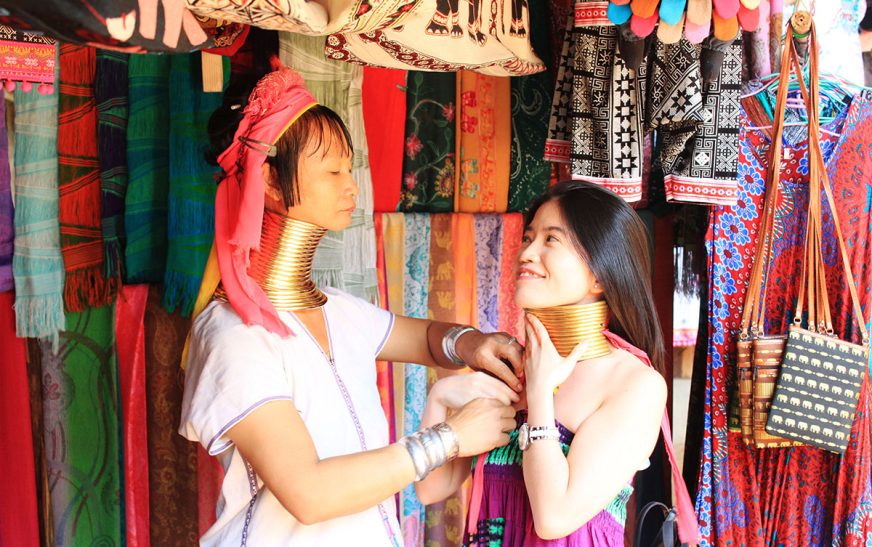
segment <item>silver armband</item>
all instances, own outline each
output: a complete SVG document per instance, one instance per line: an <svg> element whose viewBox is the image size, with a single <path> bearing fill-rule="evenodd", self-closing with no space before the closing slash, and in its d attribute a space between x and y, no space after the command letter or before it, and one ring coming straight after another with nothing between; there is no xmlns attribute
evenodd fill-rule
<svg viewBox="0 0 872 547"><path fill-rule="evenodd" d="M453 326L448 329L442 339L442 349L445 356L455 364L461 366L466 364L464 360L456 353L456 343L463 334L475 330L473 327L467 326Z"/></svg>
<svg viewBox="0 0 872 547"><path fill-rule="evenodd" d="M454 459L459 452L458 442L455 434L449 425L443 422L434 426L404 437L397 441L407 449L414 465L416 475L415 480L419 481L424 479L435 469Z"/></svg>

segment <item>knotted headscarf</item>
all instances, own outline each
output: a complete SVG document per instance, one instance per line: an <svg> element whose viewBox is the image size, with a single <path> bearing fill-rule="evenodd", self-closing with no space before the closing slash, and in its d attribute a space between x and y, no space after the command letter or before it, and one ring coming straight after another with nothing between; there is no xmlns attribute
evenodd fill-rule
<svg viewBox="0 0 872 547"><path fill-rule="evenodd" d="M195 317L207 305L220 280L230 303L246 325L259 325L274 333L284 336L293 335L291 329L281 321L275 308L257 282L248 275L251 249L259 250L264 208L264 184L262 168L270 149L287 129L307 110L318 103L305 87L301 76L289 68L282 67L263 77L255 86L244 109L244 116L229 147L219 156L218 161L225 174L217 189L215 223L215 243L207 265L194 313Z"/></svg>

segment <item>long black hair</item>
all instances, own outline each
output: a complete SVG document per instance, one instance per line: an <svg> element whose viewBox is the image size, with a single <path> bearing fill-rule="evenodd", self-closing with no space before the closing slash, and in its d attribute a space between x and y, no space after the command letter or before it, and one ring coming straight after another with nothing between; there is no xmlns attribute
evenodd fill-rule
<svg viewBox="0 0 872 547"><path fill-rule="evenodd" d="M598 185L581 181L563 181L551 187L548 192L536 199L525 216L525 228L530 224L539 208L548 201L556 202L579 255L585 262L601 287L611 313L610 329L647 353L655 369L663 373L665 354L663 339L651 289L651 257L649 237L644 225L634 210L619 196Z"/></svg>
<svg viewBox="0 0 872 547"><path fill-rule="evenodd" d="M285 207L299 205L299 193L298 182L300 158L310 144L315 142L315 149L324 154L328 153L330 144L337 141L348 154L352 155L353 145L348 128L337 113L324 105L315 105L302 114L279 138L276 144L276 157L267 157L267 162L276 172L276 181L282 194ZM210 149L206 155L206 160L213 165L218 165L217 158L231 143L238 126L244 115L244 108L258 80L257 76L241 75L229 84L223 96L223 104L211 116L208 123L208 129L210 140ZM326 144L327 148L321 149Z"/></svg>

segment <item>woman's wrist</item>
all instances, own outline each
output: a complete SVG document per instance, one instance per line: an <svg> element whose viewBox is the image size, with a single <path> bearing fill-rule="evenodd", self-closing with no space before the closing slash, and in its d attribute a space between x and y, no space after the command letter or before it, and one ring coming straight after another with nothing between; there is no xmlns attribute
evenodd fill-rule
<svg viewBox="0 0 872 547"><path fill-rule="evenodd" d="M554 421L554 411L553 390L540 389L532 388L528 385L527 398L528 417L527 422L532 426L553 425Z"/></svg>

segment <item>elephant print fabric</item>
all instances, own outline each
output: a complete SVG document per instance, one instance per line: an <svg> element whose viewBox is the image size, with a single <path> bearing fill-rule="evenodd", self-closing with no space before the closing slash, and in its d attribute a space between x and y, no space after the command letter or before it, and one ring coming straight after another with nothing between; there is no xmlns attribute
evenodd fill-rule
<svg viewBox="0 0 872 547"><path fill-rule="evenodd" d="M497 76L519 76L545 71L545 65L533 50L529 39L530 17L528 0L420 0L412 3L394 0L395 8L387 12L380 4L378 9L384 14L380 24L356 25L354 32L342 32L331 35L327 41L325 52L328 58L394 68L434 71L456 71L464 69Z"/></svg>

